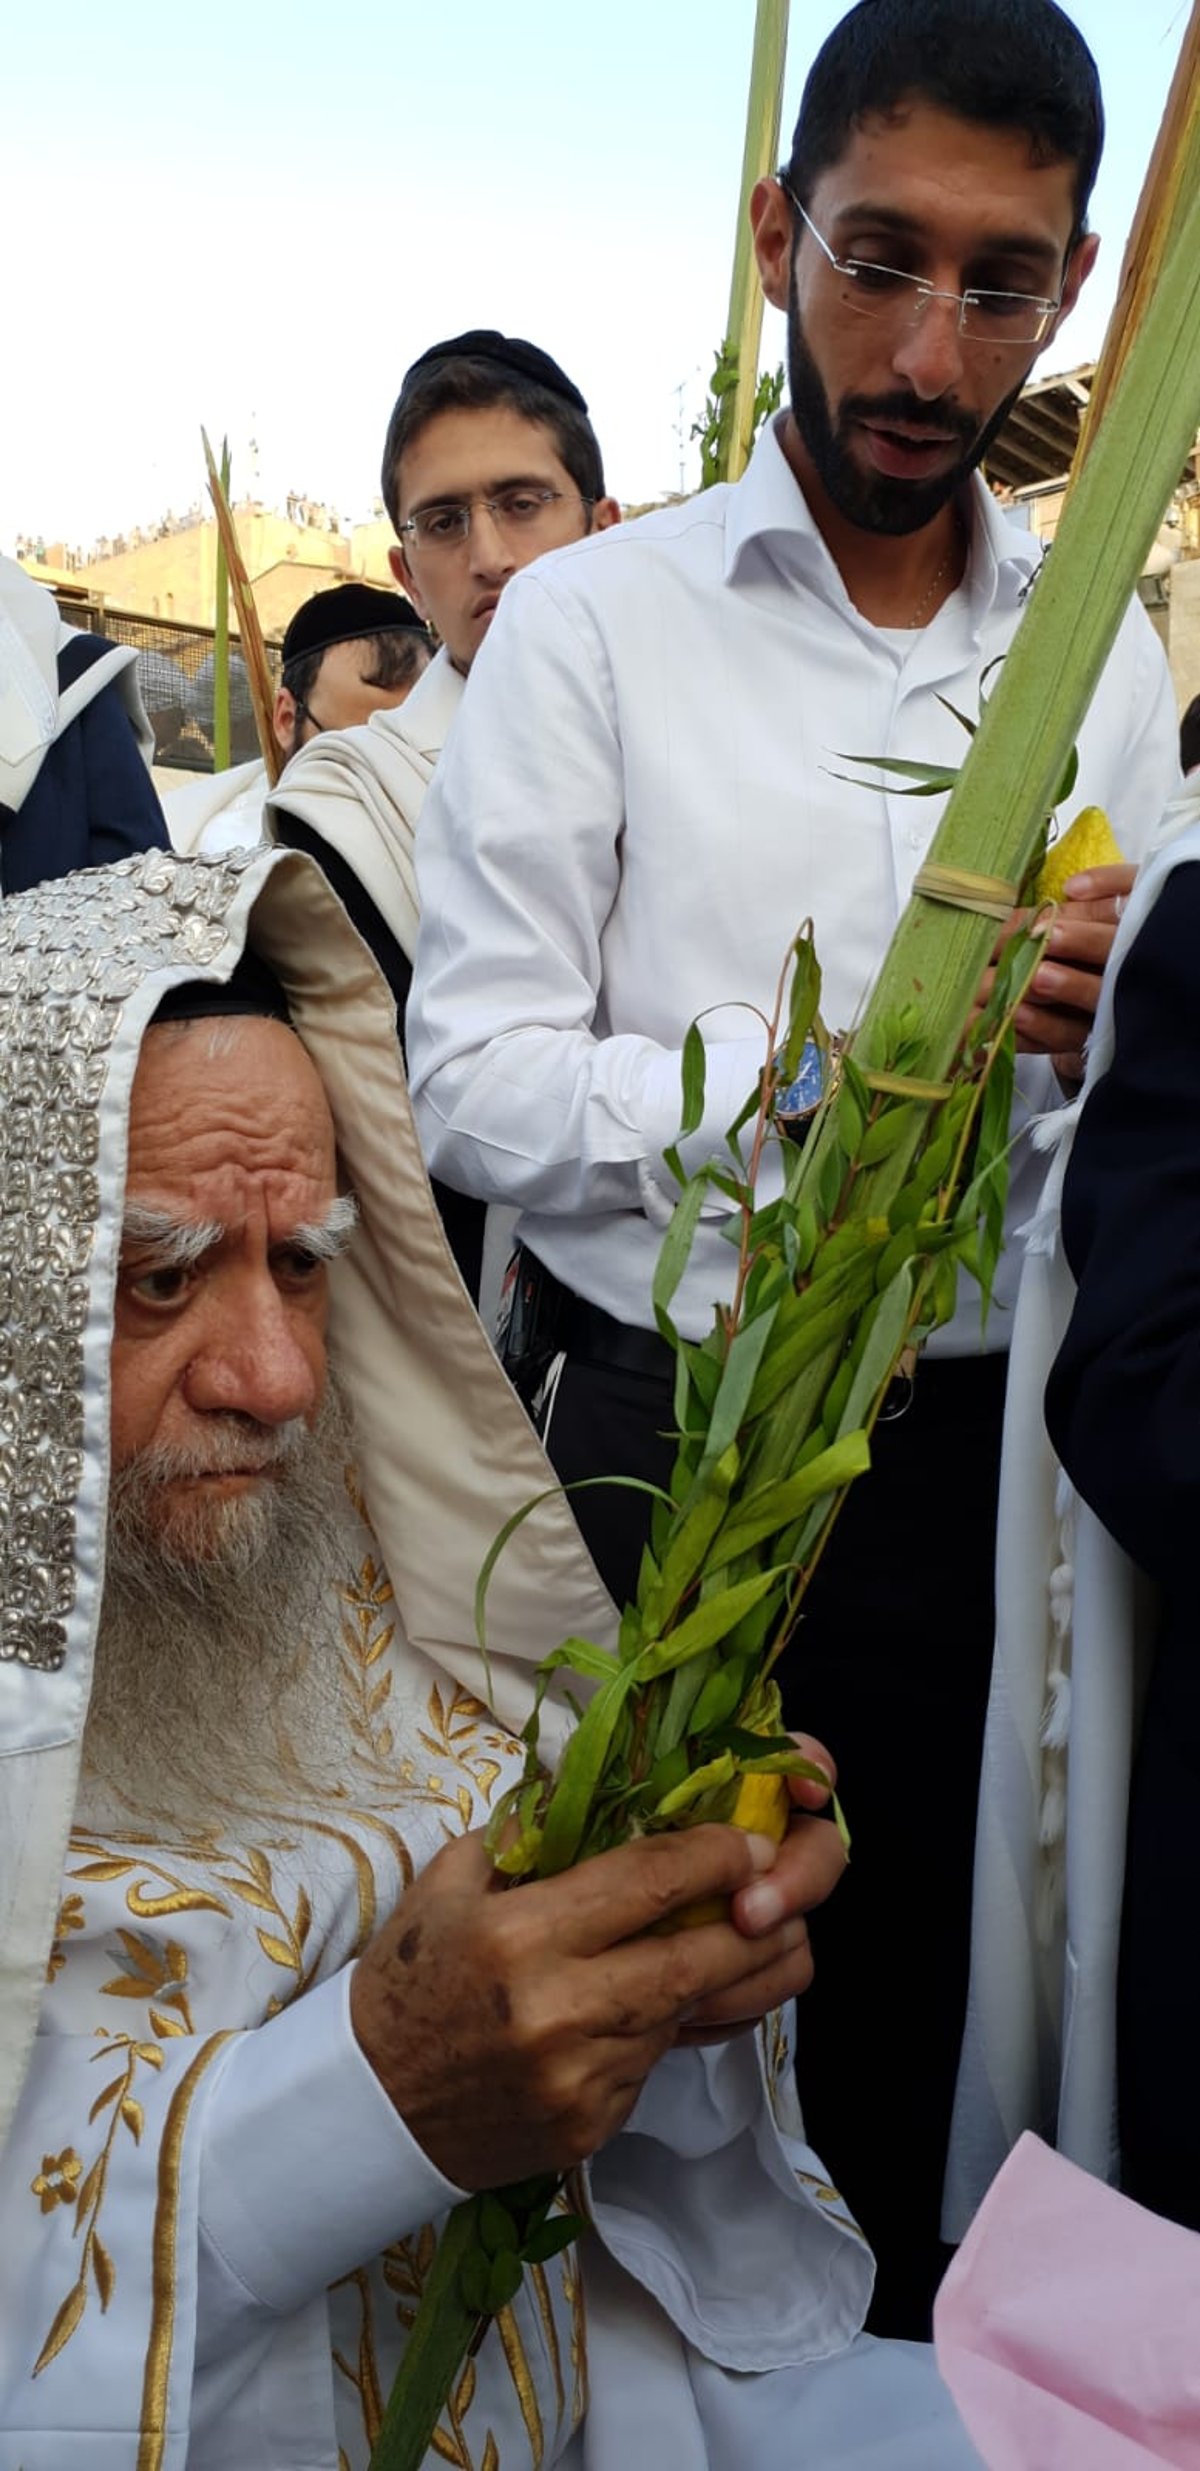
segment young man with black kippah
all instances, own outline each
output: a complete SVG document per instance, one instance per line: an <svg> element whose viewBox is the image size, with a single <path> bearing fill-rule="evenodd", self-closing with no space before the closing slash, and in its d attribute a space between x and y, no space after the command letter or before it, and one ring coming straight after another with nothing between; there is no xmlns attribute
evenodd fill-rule
<svg viewBox="0 0 1200 2471"><path fill-rule="evenodd" d="M433 655L432 641L418 613L402 594L353 580L316 593L291 616L281 646L281 681L271 717L274 734L285 760L317 734L363 722L373 711L403 704ZM263 833L262 807L268 785L265 764L256 760L186 786L167 796L166 812L173 843L181 852L214 851L258 841Z"/></svg>
<svg viewBox="0 0 1200 2471"><path fill-rule="evenodd" d="M549 355L526 340L479 328L427 348L408 369L388 425L380 486L398 541L389 554L394 577L440 640L440 651L400 721L385 716L312 747L292 760L269 805L274 837L291 843L297 822L353 860L353 840L379 894L385 886L362 841L367 825L397 836L404 869L380 904L384 921L410 961L417 928L411 845L422 798L462 696L465 679L511 577L543 553L615 524L620 510L606 491L600 450L581 391Z"/></svg>
<svg viewBox="0 0 1200 2471"><path fill-rule="evenodd" d="M831 1030L853 1025L935 829L939 802L902 797L853 754L959 765L990 666L1010 645L1041 548L1001 516L976 467L1039 354L1070 310L1096 254L1085 220L1103 129L1098 79L1087 47L1053 0L862 0L830 35L808 80L789 164L755 191L751 214L765 295L788 317L789 406L761 437L743 480L629 525L597 554L586 541L519 579L497 615L421 829L422 932L409 1017L414 1102L427 1158L444 1180L517 1206L529 1257L518 1289L560 1313L541 1407L548 1450L565 1482L613 1472L665 1482L672 1460L672 1360L654 1325L651 1276L676 1189L662 1155L680 1123L680 1053L689 1022L703 1017L707 1108L684 1159L716 1157L764 1062L749 1006L768 1013L790 933L813 917ZM940 2268L938 2201L965 1998L976 1787L993 1636L992 1570L1007 1314L1021 1248L1012 1246L982 1352L977 1294L920 1365L907 1413L875 1433L875 1462L823 1560L784 1684L790 1720L814 1727L837 1757L856 1845L846 1890L813 1932L819 1961L800 2036L799 2083L810 2130L878 2252L878 2330L919 2333ZM1176 779L1176 720L1164 661L1142 609L1133 608L1080 734L1077 802L1105 805L1131 861L1144 847ZM1129 867L1076 877L1019 1024L1022 1109L1052 1107L1077 1073ZM617 1601L635 1586L648 1506L636 1489L594 1487L571 1497ZM689 1339L705 1335L734 1266L714 1191L672 1310ZM1031 1214L1041 1167L1019 1144L1011 1226Z"/></svg>
<svg viewBox="0 0 1200 2471"><path fill-rule="evenodd" d="M390 420L383 458L381 489L400 545L389 554L393 572L440 636L452 667L464 676L483 641L508 577L539 555L616 521L616 504L606 496L600 451L581 391L539 346L489 330L474 330L429 348L410 367Z"/></svg>
<svg viewBox="0 0 1200 2471"><path fill-rule="evenodd" d="M544 553L616 524L620 508L606 493L601 453L581 391L548 354L525 340L478 328L427 348L407 371L387 429L380 487L398 539L389 557L396 579L440 639L440 650L402 712L378 711L365 726L323 736L298 749L267 806L271 836L317 857L383 967L396 996L402 1038L417 923L414 835L425 792L462 698L466 678L512 575ZM483 1271L484 1209L455 1191L435 1186L448 1235L471 1294L478 1298ZM507 1249L507 1232L496 1236L493 1287Z"/></svg>

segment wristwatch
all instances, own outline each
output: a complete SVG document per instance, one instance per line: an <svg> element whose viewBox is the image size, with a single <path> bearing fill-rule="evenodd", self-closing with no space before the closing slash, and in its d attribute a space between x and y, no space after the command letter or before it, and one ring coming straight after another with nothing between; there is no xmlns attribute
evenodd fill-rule
<svg viewBox="0 0 1200 2471"><path fill-rule="evenodd" d="M795 1076L788 1084L777 1089L772 1110L774 1120L787 1137L798 1142L803 1141L829 1087L831 1070L829 1050L821 1046L811 1034L806 1041ZM774 1058L775 1071L783 1070L784 1052L781 1048Z"/></svg>

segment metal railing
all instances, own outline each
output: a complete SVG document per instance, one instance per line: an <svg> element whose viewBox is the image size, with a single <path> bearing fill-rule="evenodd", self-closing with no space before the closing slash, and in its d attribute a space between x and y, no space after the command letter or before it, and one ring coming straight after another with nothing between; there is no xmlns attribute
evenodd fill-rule
<svg viewBox="0 0 1200 2471"><path fill-rule="evenodd" d="M121 610L81 588L55 587L55 600L66 623L105 636L109 641L136 646L140 689L155 732L155 764L199 772L213 771L213 629ZM260 755L248 679L236 636L230 635L230 763L238 765ZM278 684L280 644L268 638L266 649Z"/></svg>

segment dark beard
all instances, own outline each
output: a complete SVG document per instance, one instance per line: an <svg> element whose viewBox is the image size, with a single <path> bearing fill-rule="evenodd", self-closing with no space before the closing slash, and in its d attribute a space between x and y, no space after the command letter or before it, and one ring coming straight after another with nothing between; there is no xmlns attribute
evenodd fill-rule
<svg viewBox="0 0 1200 2471"><path fill-rule="evenodd" d="M836 423L831 417L824 386L803 332L794 263L789 286L787 358L792 416L822 485L837 512L862 530L891 537L906 536L928 526L980 462L1021 392L1027 371L982 428L941 398L930 406L902 388L881 396L847 395L839 401ZM890 417L910 427L925 423L940 434L951 428L962 441L961 458L943 474L926 482L907 481L862 469L852 457L847 440L853 423L864 417L885 421Z"/></svg>

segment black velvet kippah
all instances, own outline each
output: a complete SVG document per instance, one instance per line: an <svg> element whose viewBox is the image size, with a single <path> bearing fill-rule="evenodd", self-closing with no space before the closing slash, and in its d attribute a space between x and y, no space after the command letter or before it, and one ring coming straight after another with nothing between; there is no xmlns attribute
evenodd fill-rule
<svg viewBox="0 0 1200 2471"><path fill-rule="evenodd" d="M431 346L410 365L403 382L402 395L418 372L433 365L457 359L487 360L526 378L554 393L586 416L588 407L584 396L555 361L541 349L524 339L504 336L496 330L470 330L454 338Z"/></svg>
<svg viewBox="0 0 1200 2471"><path fill-rule="evenodd" d="M414 630L424 637L428 634L411 602L399 593L353 581L317 593L294 613L282 640L281 657L284 668L297 659L337 644L395 630Z"/></svg>
<svg viewBox="0 0 1200 2471"><path fill-rule="evenodd" d="M265 962L248 948L240 957L228 982L189 980L166 991L153 1015L153 1024L170 1021L187 1021L209 1017L245 1015L276 1019L290 1026L290 1014L282 985Z"/></svg>

